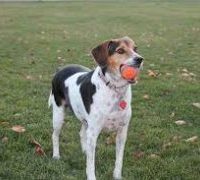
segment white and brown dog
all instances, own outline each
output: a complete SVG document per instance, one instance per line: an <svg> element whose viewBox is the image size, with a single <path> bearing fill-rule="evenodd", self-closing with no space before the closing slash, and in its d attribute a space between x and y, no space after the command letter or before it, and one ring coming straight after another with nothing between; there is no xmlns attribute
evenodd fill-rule
<svg viewBox="0 0 200 180"><path fill-rule="evenodd" d="M64 121L64 112L65 108L70 108L81 122L82 126L80 132L80 136L82 149L86 154L86 172L88 180L95 180L95 149L98 136L103 129L110 131L116 131L117 134L116 139L116 156L115 167L113 175L114 179L122 179L122 169L124 149L127 136L128 127L132 112L131 111L131 84L136 83L136 78L128 81L121 76L121 66L126 65L133 66L139 69L143 63L143 59L136 51L136 46L133 40L128 37L122 37L124 38L110 40L103 43L92 50L92 54L98 65L95 70L91 70L82 66L76 65L70 65L59 71L54 77L52 81L52 91L49 100L49 105L52 105L53 109L53 133L52 137L53 143L53 158L60 159L59 148L59 134Z"/></svg>

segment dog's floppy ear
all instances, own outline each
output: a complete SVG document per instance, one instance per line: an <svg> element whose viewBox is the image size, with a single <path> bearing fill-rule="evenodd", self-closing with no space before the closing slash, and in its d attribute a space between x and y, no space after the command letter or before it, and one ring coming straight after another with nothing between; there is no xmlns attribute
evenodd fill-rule
<svg viewBox="0 0 200 180"><path fill-rule="evenodd" d="M100 67L104 67L107 66L108 62L108 57L114 53L116 49L117 45L118 44L114 41L105 41L105 42L99 45L93 49L92 50L91 52L95 60L98 64Z"/></svg>

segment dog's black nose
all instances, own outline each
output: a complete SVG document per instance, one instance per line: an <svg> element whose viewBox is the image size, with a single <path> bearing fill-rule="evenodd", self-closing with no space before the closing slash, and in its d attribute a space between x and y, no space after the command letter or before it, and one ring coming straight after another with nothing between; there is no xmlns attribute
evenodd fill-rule
<svg viewBox="0 0 200 180"><path fill-rule="evenodd" d="M143 57L139 56L140 57L135 57L134 60L137 64L141 64L143 60Z"/></svg>

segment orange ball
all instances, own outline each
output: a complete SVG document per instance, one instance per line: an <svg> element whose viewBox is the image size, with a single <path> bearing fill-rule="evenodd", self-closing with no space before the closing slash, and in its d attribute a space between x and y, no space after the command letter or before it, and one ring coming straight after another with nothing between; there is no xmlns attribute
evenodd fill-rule
<svg viewBox="0 0 200 180"><path fill-rule="evenodd" d="M138 72L136 68L129 66L124 66L123 68L122 66L121 74L124 79L130 80L135 79L136 75L137 77Z"/></svg>

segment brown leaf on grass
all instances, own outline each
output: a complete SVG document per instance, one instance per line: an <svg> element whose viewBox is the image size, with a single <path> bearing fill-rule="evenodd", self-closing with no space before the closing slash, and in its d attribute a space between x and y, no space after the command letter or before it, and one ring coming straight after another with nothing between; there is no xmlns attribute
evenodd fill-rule
<svg viewBox="0 0 200 180"><path fill-rule="evenodd" d="M192 105L198 108L200 108L200 103L198 102L194 103L192 103Z"/></svg>
<svg viewBox="0 0 200 180"><path fill-rule="evenodd" d="M3 126L8 126L9 124L9 122L3 121L4 122L0 122L0 125Z"/></svg>
<svg viewBox="0 0 200 180"><path fill-rule="evenodd" d="M16 113L12 116L16 117L20 117L22 115L20 113Z"/></svg>
<svg viewBox="0 0 200 180"><path fill-rule="evenodd" d="M161 157L160 156L156 154L152 153L154 154L150 154L148 157L152 159L156 159Z"/></svg>
<svg viewBox="0 0 200 180"><path fill-rule="evenodd" d="M148 70L148 76L153 77L157 77L157 73L156 73L152 70Z"/></svg>
<svg viewBox="0 0 200 180"><path fill-rule="evenodd" d="M164 149L166 149L170 147L171 145L172 147L172 143L170 142L166 142L168 143L164 143L162 147Z"/></svg>
<svg viewBox="0 0 200 180"><path fill-rule="evenodd" d="M27 75L26 78L28 80L35 80L35 78L33 76L29 75Z"/></svg>
<svg viewBox="0 0 200 180"><path fill-rule="evenodd" d="M41 147L40 143L39 143L35 140L34 139L30 141L31 144L37 146Z"/></svg>
<svg viewBox="0 0 200 180"><path fill-rule="evenodd" d="M188 73L188 71L185 67L184 69L183 67L182 72Z"/></svg>
<svg viewBox="0 0 200 180"><path fill-rule="evenodd" d="M147 100L151 98L148 96L150 95L146 94L142 96L144 97L143 98Z"/></svg>
<svg viewBox="0 0 200 180"><path fill-rule="evenodd" d="M6 136L2 138L2 143L7 143L8 141L8 136L7 138Z"/></svg>
<svg viewBox="0 0 200 180"><path fill-rule="evenodd" d="M40 144L40 143L33 139L33 140L30 141L31 144L35 146L35 153L40 156L45 156L43 155L47 156L46 155L41 145Z"/></svg>
<svg viewBox="0 0 200 180"><path fill-rule="evenodd" d="M175 124L179 125L183 125L187 124L186 121L182 120L177 120L179 121L175 121Z"/></svg>
<svg viewBox="0 0 200 180"><path fill-rule="evenodd" d="M106 138L106 144L109 145L115 144L116 137L116 133L112 133L109 137Z"/></svg>
<svg viewBox="0 0 200 180"><path fill-rule="evenodd" d="M14 131L18 133L22 133L26 131L24 127L19 125L16 125L11 128L13 131Z"/></svg>
<svg viewBox="0 0 200 180"><path fill-rule="evenodd" d="M171 119L172 118L175 116L175 112L172 112L170 115Z"/></svg>
<svg viewBox="0 0 200 180"><path fill-rule="evenodd" d="M189 77L191 76L187 73L182 73L181 76L184 77Z"/></svg>
<svg viewBox="0 0 200 180"><path fill-rule="evenodd" d="M134 153L133 151L133 156L135 159L139 159L143 157L144 157L145 153L141 151L135 151Z"/></svg>
<svg viewBox="0 0 200 180"><path fill-rule="evenodd" d="M45 156L43 155L47 156L46 155L43 149L41 148L43 147L37 146L35 148L35 153L40 156Z"/></svg>
<svg viewBox="0 0 200 180"><path fill-rule="evenodd" d="M166 76L172 76L174 74L170 73L168 73L167 71Z"/></svg>
<svg viewBox="0 0 200 180"><path fill-rule="evenodd" d="M195 76L197 75L191 72L188 74L193 77L197 77Z"/></svg>
<svg viewBox="0 0 200 180"><path fill-rule="evenodd" d="M187 142L191 142L192 143L197 141L198 137L199 136L194 136L192 137L191 137L185 140Z"/></svg>

